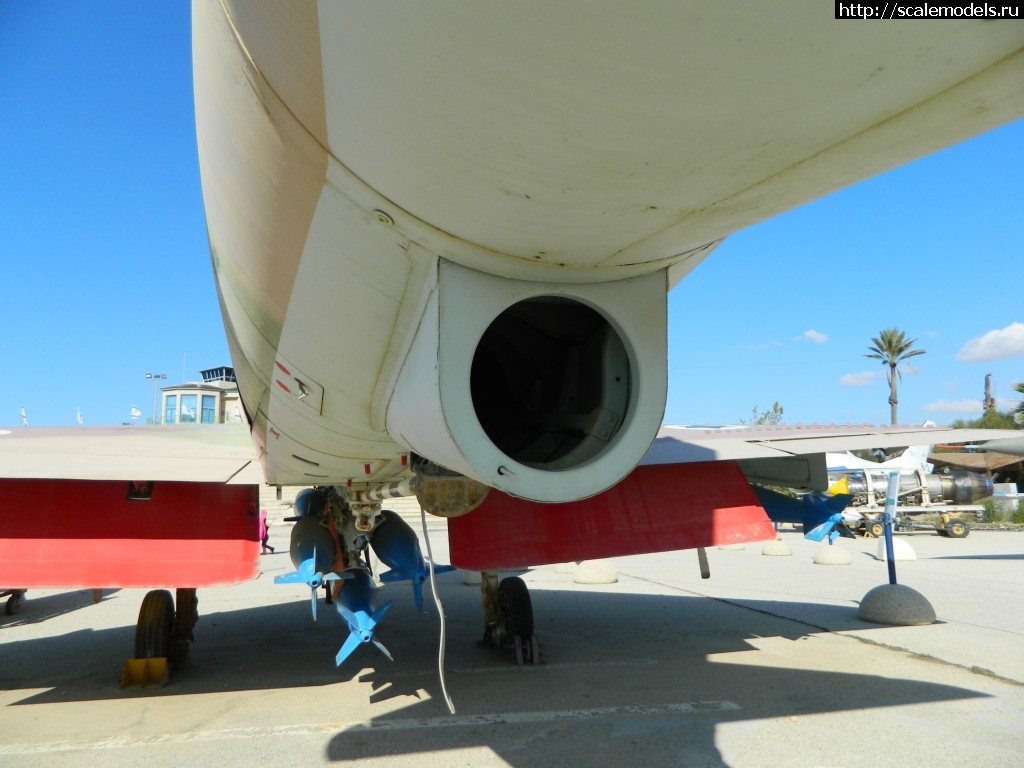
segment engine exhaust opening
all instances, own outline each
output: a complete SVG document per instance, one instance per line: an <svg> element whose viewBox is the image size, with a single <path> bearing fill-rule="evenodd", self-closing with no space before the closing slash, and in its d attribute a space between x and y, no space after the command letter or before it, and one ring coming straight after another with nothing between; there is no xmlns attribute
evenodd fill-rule
<svg viewBox="0 0 1024 768"><path fill-rule="evenodd" d="M602 314L578 300L557 296L539 296L516 303L500 314L484 333L473 357L470 387L474 410L485 433L500 451L521 464L545 470L571 469L594 459L610 446L626 420L630 399L631 377L629 357L621 337Z"/></svg>

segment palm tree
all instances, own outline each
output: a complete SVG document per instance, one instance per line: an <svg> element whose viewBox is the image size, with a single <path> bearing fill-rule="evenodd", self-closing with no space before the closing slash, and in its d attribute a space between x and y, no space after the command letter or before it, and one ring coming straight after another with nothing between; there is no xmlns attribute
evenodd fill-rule
<svg viewBox="0 0 1024 768"><path fill-rule="evenodd" d="M881 331L878 337L872 339L872 344L869 348L869 353L863 356L879 360L884 364L888 366L887 379L890 389L889 401L891 412L891 424L895 426L898 422L897 415L898 400L897 393L897 380L901 378L902 374L899 368L900 364L912 357L926 353L924 349L912 349L917 340L907 338L905 332L893 327ZM907 365L909 369L913 372L913 368Z"/></svg>
<svg viewBox="0 0 1024 768"><path fill-rule="evenodd" d="M1016 419L1018 423L1024 424L1024 399L1023 401L1015 407L1011 412L1011 413ZM1024 395L1024 382L1017 382L1013 384L1013 389L1018 393Z"/></svg>

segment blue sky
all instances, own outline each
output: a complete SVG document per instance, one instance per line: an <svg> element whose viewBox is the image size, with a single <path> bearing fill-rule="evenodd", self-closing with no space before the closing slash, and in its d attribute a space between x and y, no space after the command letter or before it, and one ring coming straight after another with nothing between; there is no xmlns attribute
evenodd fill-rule
<svg viewBox="0 0 1024 768"><path fill-rule="evenodd" d="M168 384L197 379L199 370L230 363L209 265L193 129L189 3L5 1L0 4L0 242L4 279L0 315L6 346L0 388L0 425L18 425L23 405L32 426L74 424L79 408L87 425L125 423L133 403L149 417L155 392L145 373L166 373ZM778 400L788 423L888 423L887 389L881 364L863 357L872 336L890 325L903 329L926 350L900 384L900 421L911 423L979 417L985 374L992 373L994 393L1004 409L1020 400L1010 385L1024 379L1024 309L1020 300L1024 275L1024 120L802 207L731 237L669 296L669 397L665 420L674 423L734 423Z"/></svg>

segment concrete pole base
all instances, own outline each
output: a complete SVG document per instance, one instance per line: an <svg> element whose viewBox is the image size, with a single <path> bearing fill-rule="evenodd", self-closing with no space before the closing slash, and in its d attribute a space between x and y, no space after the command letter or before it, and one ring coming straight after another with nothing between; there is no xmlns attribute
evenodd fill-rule
<svg viewBox="0 0 1024 768"><path fill-rule="evenodd" d="M617 573L615 569L607 563L602 561L584 561L579 564L573 575L573 582L577 584L591 585L604 584L612 584L617 582Z"/></svg>
<svg viewBox="0 0 1024 768"><path fill-rule="evenodd" d="M864 621L879 624L898 626L915 626L933 624L936 619L934 608L922 594L907 586L898 584L884 584L871 589L860 602L859 618Z"/></svg>
<svg viewBox="0 0 1024 768"><path fill-rule="evenodd" d="M917 559L916 553L910 544L905 540L901 538L893 537L893 558L894 562L901 561L912 561ZM876 559L883 561L887 561L887 556L884 538L879 538L876 547Z"/></svg>
<svg viewBox="0 0 1024 768"><path fill-rule="evenodd" d="M762 555L767 556L792 556L792 551L788 544L781 539L775 539L764 544L762 551Z"/></svg>
<svg viewBox="0 0 1024 768"><path fill-rule="evenodd" d="M842 547L827 543L821 545L816 552L813 561L816 564L829 565L850 565L852 562L852 557L850 553Z"/></svg>

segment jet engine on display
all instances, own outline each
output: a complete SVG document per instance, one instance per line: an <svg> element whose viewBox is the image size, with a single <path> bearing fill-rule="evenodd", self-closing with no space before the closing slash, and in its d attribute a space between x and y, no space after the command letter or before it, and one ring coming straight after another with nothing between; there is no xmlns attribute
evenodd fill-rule
<svg viewBox="0 0 1024 768"><path fill-rule="evenodd" d="M970 504L992 495L993 487L991 479L977 473L961 470L938 474L927 473L922 469L900 470L897 502L903 506L927 506L935 504ZM830 486L845 482L842 492L851 495L850 507L880 507L885 506L889 469L854 469L856 470L828 471Z"/></svg>

